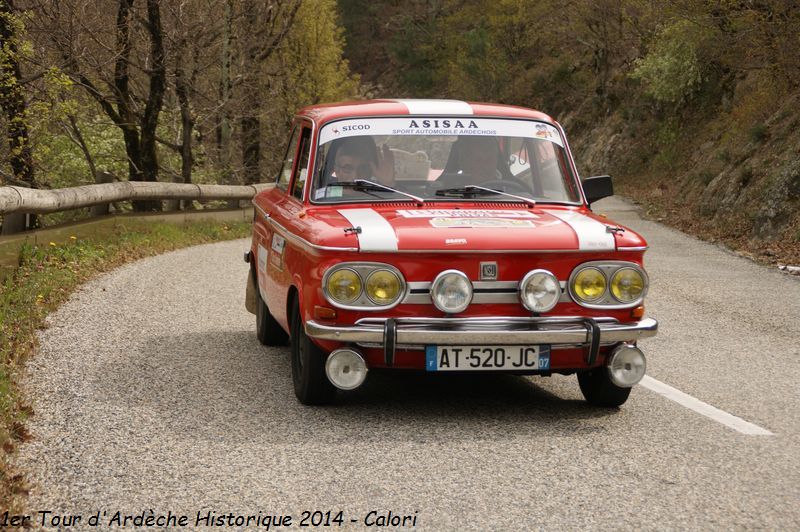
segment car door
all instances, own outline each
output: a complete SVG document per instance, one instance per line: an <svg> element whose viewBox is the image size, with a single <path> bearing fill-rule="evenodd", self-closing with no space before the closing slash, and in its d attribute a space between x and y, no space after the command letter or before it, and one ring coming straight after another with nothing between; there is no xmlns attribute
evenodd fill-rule
<svg viewBox="0 0 800 532"><path fill-rule="evenodd" d="M292 284L292 258L300 255L286 233L296 234L303 239L307 235L299 234L295 223L303 207L305 184L308 175L311 143L311 125L300 121L295 127L289 148L276 184L274 195L273 209L270 215L273 221L267 235L267 257L264 299L270 309L274 309L273 314L279 322L283 322L282 310L287 308L286 302L289 288Z"/></svg>
<svg viewBox="0 0 800 532"><path fill-rule="evenodd" d="M302 128L296 125L292 130L282 165L275 179L276 186L267 193L264 198L257 197L258 205L254 227L254 236L257 243L256 258L258 289L262 299L277 317L281 314L274 305L276 303L274 279L270 280L271 265L277 258L270 253L274 239L277 244L280 240L276 237L276 233L268 219L275 215L276 208L285 198L294 167Z"/></svg>

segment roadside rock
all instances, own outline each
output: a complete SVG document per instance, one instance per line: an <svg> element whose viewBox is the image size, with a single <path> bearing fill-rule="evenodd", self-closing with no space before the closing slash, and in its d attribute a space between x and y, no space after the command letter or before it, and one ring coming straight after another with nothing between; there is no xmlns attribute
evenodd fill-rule
<svg viewBox="0 0 800 532"><path fill-rule="evenodd" d="M800 276L800 266L780 265L778 266L779 270L780 270L793 275L797 275Z"/></svg>
<svg viewBox="0 0 800 532"><path fill-rule="evenodd" d="M800 198L800 160L796 160L787 164L763 196L763 205L757 212L753 223L752 236L764 239L776 239L790 222L795 209L792 204L797 202Z"/></svg>

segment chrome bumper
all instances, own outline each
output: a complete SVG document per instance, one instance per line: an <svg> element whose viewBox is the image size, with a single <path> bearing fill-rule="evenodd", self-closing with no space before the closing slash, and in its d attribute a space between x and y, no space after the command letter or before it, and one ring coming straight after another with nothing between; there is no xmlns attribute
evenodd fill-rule
<svg viewBox="0 0 800 532"><path fill-rule="evenodd" d="M610 345L622 342L631 342L656 335L658 324L655 319L645 318L638 322L620 323L612 318L552 317L543 318L499 317L488 318L365 318L350 326L333 326L311 321L306 322L306 334L314 339L354 343L384 348L387 352L387 362L390 366L396 348L420 348L426 345L479 345L548 344L554 347L589 347L587 362L593 363L597 356L597 350L602 345Z"/></svg>

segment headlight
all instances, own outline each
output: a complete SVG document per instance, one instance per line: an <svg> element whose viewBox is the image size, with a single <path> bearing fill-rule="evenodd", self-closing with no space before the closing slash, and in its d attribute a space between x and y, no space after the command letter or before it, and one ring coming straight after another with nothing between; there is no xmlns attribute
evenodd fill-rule
<svg viewBox="0 0 800 532"><path fill-rule="evenodd" d="M463 311L469 306L473 295L472 284L465 274L456 270L446 270L438 275L433 282L431 289L431 297L434 304L439 310L448 313L458 313Z"/></svg>
<svg viewBox="0 0 800 532"><path fill-rule="evenodd" d="M368 298L377 305L383 306L392 304L400 296L402 288L402 283L398 276L394 272L387 270L376 270L367 277L366 284L366 293Z"/></svg>
<svg viewBox="0 0 800 532"><path fill-rule="evenodd" d="M554 308L560 297L561 291L558 279L550 272L546 270L533 270L526 275L521 282L519 291L522 304L529 310L533 312L546 312Z"/></svg>
<svg viewBox="0 0 800 532"><path fill-rule="evenodd" d="M621 303L630 303L640 298L644 292L645 286L645 281L642 273L632 268L622 268L612 275L610 286L610 291L614 298Z"/></svg>
<svg viewBox="0 0 800 532"><path fill-rule="evenodd" d="M322 282L322 290L327 301L336 307L352 310L385 310L399 304L406 293L406 283L401 272L390 264L371 262L340 262L327 269L323 275Z"/></svg>
<svg viewBox="0 0 800 532"><path fill-rule="evenodd" d="M635 262L625 261L602 260L583 263L574 269L569 280L569 293L574 301L584 307L596 309L618 309L631 308L639 305L646 295L649 283L647 274L641 266Z"/></svg>
<svg viewBox="0 0 800 532"><path fill-rule="evenodd" d="M362 284L361 279L357 273L350 269L343 268L335 271L328 276L326 287L327 292L332 299L341 304L347 304L355 302L362 293Z"/></svg>
<svg viewBox="0 0 800 532"><path fill-rule="evenodd" d="M572 291L577 298L584 302L591 302L599 300L606 293L606 278L599 269L593 267L589 267L581 270L574 278L572 284Z"/></svg>

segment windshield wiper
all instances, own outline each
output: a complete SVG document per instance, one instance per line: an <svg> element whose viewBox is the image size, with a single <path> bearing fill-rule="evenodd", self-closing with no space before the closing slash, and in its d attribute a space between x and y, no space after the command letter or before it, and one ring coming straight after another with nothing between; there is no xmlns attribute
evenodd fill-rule
<svg viewBox="0 0 800 532"><path fill-rule="evenodd" d="M440 189L435 192L436 196L452 196L471 197L485 195L500 195L513 198L522 201L531 207L535 207L535 200L521 196L508 193L504 191L484 187L476 185L468 185L458 188Z"/></svg>
<svg viewBox="0 0 800 532"><path fill-rule="evenodd" d="M357 180L330 183L331 186L338 186L351 187L356 189L375 190L382 190L402 195L407 197L413 200L419 204L424 204L424 199L420 197L407 193L385 185L364 179L355 179Z"/></svg>

